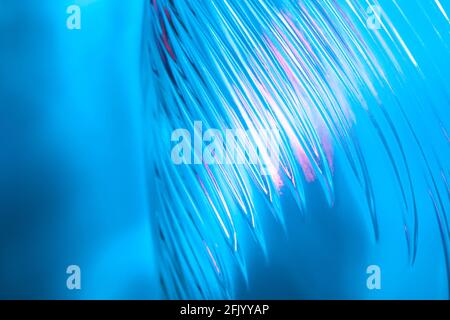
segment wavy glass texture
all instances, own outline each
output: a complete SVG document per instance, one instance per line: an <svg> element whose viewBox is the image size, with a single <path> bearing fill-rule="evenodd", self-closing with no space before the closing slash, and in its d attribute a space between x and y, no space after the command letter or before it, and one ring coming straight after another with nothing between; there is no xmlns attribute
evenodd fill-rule
<svg viewBox="0 0 450 320"><path fill-rule="evenodd" d="M151 89L156 101L148 107L151 141L149 145L150 183L153 187L153 217L159 228L158 240L161 278L166 296L170 298L309 297L372 297L354 283L365 285L365 266L380 263L386 274L385 297L416 297L421 295L448 298L449 256L449 129L450 2L441 0L357 1L218 0L214 1L186 0L173 1L151 0L149 4L148 54ZM176 166L171 160L171 133L179 127L194 131L194 121L201 121L204 128L257 130L277 128L280 148L280 167L271 175L263 175L255 164L249 162L242 165L209 164ZM378 5L382 10L380 29L368 28L369 4ZM308 281L315 278L315 289ZM362 272L353 281L356 270ZM334 278L339 284L330 285Z"/></svg>

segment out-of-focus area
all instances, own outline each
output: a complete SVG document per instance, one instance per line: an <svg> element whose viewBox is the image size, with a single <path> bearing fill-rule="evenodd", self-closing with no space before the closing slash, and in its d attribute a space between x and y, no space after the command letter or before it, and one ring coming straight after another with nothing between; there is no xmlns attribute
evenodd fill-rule
<svg viewBox="0 0 450 320"><path fill-rule="evenodd" d="M140 72L144 0L125 2L119 0L61 1L1 1L0 6L0 298L90 298L155 298L159 296L156 276L152 235L149 219L142 136L142 89ZM78 4L82 10L82 25L80 30L69 30L66 24L69 15L66 11L71 4ZM81 272L81 290L69 290L66 285L68 265L79 265Z"/></svg>

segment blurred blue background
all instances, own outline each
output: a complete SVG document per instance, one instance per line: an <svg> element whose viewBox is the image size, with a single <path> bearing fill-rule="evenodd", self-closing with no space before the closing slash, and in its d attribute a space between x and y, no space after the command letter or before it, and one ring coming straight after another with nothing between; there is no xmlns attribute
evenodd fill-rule
<svg viewBox="0 0 450 320"><path fill-rule="evenodd" d="M155 262L153 235L150 223L144 159L141 72L141 52L144 2L112 0L102 1L1 1L0 8L0 265L0 298L159 298L159 288ZM66 26L66 8L76 2L82 9L82 30L68 30ZM73 264L81 267L82 291L66 289L66 267Z"/></svg>

